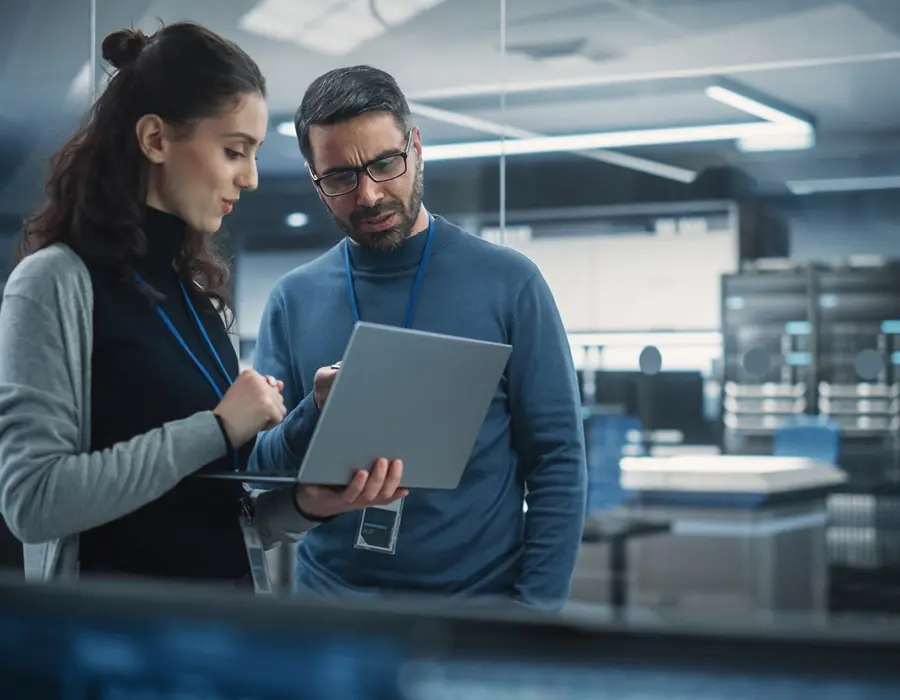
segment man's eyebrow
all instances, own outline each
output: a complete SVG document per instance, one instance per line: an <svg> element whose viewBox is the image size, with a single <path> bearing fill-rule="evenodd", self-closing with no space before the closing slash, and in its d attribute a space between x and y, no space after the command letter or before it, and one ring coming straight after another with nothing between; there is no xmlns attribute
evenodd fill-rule
<svg viewBox="0 0 900 700"><path fill-rule="evenodd" d="M239 138L246 141L252 146L259 145L260 142L254 137L247 133L238 131L239 132L231 132L224 135L224 138Z"/></svg>
<svg viewBox="0 0 900 700"><path fill-rule="evenodd" d="M403 148L389 148L377 153L371 160L367 161L366 165L370 164L387 157L398 155L403 152ZM355 166L337 166L325 169L321 174L320 177L324 177L336 173L356 170Z"/></svg>

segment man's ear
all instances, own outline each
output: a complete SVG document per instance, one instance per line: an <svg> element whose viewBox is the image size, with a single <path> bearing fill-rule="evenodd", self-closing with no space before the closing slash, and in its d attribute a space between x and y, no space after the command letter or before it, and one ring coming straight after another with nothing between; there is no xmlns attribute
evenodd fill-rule
<svg viewBox="0 0 900 700"><path fill-rule="evenodd" d="M157 115L149 114L141 117L136 124L136 135L141 151L152 164L160 164L165 161L168 150L167 128L165 122Z"/></svg>
<svg viewBox="0 0 900 700"><path fill-rule="evenodd" d="M418 160L421 164L423 162L422 153L422 147L420 137L420 131L418 127L412 127L412 148L415 152Z"/></svg>
<svg viewBox="0 0 900 700"><path fill-rule="evenodd" d="M304 166L308 173L311 179L314 188L322 203L328 208L327 199L323 194L320 187L316 184L315 179L315 174L312 165L308 161L304 161Z"/></svg>

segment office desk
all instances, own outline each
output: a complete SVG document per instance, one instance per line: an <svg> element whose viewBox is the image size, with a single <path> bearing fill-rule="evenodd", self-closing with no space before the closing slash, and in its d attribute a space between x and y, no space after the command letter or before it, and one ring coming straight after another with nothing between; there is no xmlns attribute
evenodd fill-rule
<svg viewBox="0 0 900 700"><path fill-rule="evenodd" d="M826 550L826 497L845 481L845 474L832 465L800 458L721 456L695 456L664 458L626 458L622 460L622 482L643 517L671 522L671 533L636 545L631 552L631 599L637 604L652 608L702 611L714 614L790 611L820 612L827 608L828 570Z"/></svg>
<svg viewBox="0 0 900 700"><path fill-rule="evenodd" d="M614 617L619 618L628 604L629 576L628 544L635 539L668 533L672 525L664 520L644 518L624 510L587 518L582 539L582 548L575 574L575 598L579 598L579 583L587 583L586 588L595 588L595 584L605 581L608 585L606 600L612 609ZM605 561L598 570L598 552Z"/></svg>

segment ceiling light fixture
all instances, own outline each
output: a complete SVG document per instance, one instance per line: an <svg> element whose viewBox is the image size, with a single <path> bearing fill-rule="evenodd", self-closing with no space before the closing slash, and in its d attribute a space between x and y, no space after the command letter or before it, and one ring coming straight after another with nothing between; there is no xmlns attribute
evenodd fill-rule
<svg viewBox="0 0 900 700"><path fill-rule="evenodd" d="M551 152L667 145L735 140L745 150L764 150L767 142L776 143L780 140L793 138L796 145L798 139L811 146L814 141L814 127L810 121L722 85L711 85L705 91L708 97L758 118L763 121L712 125L593 133L500 141L488 141L428 146L423 148L425 160L442 160L547 153Z"/></svg>
<svg viewBox="0 0 900 700"><path fill-rule="evenodd" d="M815 135L811 120L793 114L729 88L721 85L713 85L706 88L705 93L711 99L757 117L772 124L781 125L785 128L763 136L754 136L738 139L736 145L739 150L746 152L801 150L813 147L815 143Z"/></svg>
<svg viewBox="0 0 900 700"><path fill-rule="evenodd" d="M768 122L741 123L610 132L604 132L501 141L485 141L427 146L423 148L424 160L431 161L491 157L508 156L594 149L604 149L724 141L758 138L794 132L796 128Z"/></svg>
<svg viewBox="0 0 900 700"><path fill-rule="evenodd" d="M806 195L829 192L851 192L900 189L900 175L878 176L843 178L796 180L786 182L788 188L794 195Z"/></svg>
<svg viewBox="0 0 900 700"><path fill-rule="evenodd" d="M773 134L762 137L743 138L736 142L737 149L745 153L762 152L807 150L815 146L815 135L813 131L795 133Z"/></svg>
<svg viewBox="0 0 900 700"><path fill-rule="evenodd" d="M291 121L285 121L287 122L282 122L277 125L276 129L279 134L285 136L296 138L297 134L295 124Z"/></svg>
<svg viewBox="0 0 900 700"><path fill-rule="evenodd" d="M423 146L423 158L428 161L454 160L549 153L725 141L734 141L744 151L784 150L789 143L792 149L811 147L815 141L815 132L812 122L723 86L716 85L706 88L707 96L760 119L760 121L678 127L517 138L431 145ZM292 122L283 122L277 126L280 134L296 137L296 131Z"/></svg>
<svg viewBox="0 0 900 700"><path fill-rule="evenodd" d="M409 108L414 115L492 135L508 138L540 138L545 135L476 117L417 103L409 102ZM698 172L616 151L595 149L575 152L583 157L687 184L694 182Z"/></svg>
<svg viewBox="0 0 900 700"><path fill-rule="evenodd" d="M713 85L705 88L705 94L712 99L749 114L756 116L765 121L775 123L792 124L801 128L809 126L809 122L795 116L730 89L719 85Z"/></svg>
<svg viewBox="0 0 900 700"><path fill-rule="evenodd" d="M300 228L305 226L308 222L308 216L301 212L295 212L288 215L285 220L286 225L291 228Z"/></svg>
<svg viewBox="0 0 900 700"><path fill-rule="evenodd" d="M573 151L595 160L687 184L696 180L697 173L687 169L641 158L624 153L598 149ZM543 138L541 135L469 116L411 103L410 108L413 113L427 118L509 138ZM278 124L276 130L280 135L297 138L294 122L286 121Z"/></svg>

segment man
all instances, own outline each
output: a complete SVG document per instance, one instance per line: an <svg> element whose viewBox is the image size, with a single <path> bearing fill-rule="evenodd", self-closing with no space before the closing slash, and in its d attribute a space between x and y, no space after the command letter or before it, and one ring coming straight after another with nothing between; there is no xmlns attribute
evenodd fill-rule
<svg viewBox="0 0 900 700"><path fill-rule="evenodd" d="M283 424L258 438L252 467L259 470L293 470L299 465L356 320L512 344L512 354L458 489L409 493L403 501L398 534L392 553L356 548L361 515L342 514L317 526L298 548L296 583L300 591L324 594L406 591L470 598L502 597L545 610L558 610L567 598L583 527L586 473L581 414L569 344L550 290L534 264L521 255L468 234L424 209L422 147L404 96L391 76L367 65L333 70L311 83L295 116L300 147L321 199L346 238L322 257L289 273L275 286L264 313L256 348L256 367L261 373L285 378L284 399L290 412ZM391 397L384 397L384 411L391 411ZM320 510L311 517L332 515Z"/></svg>

